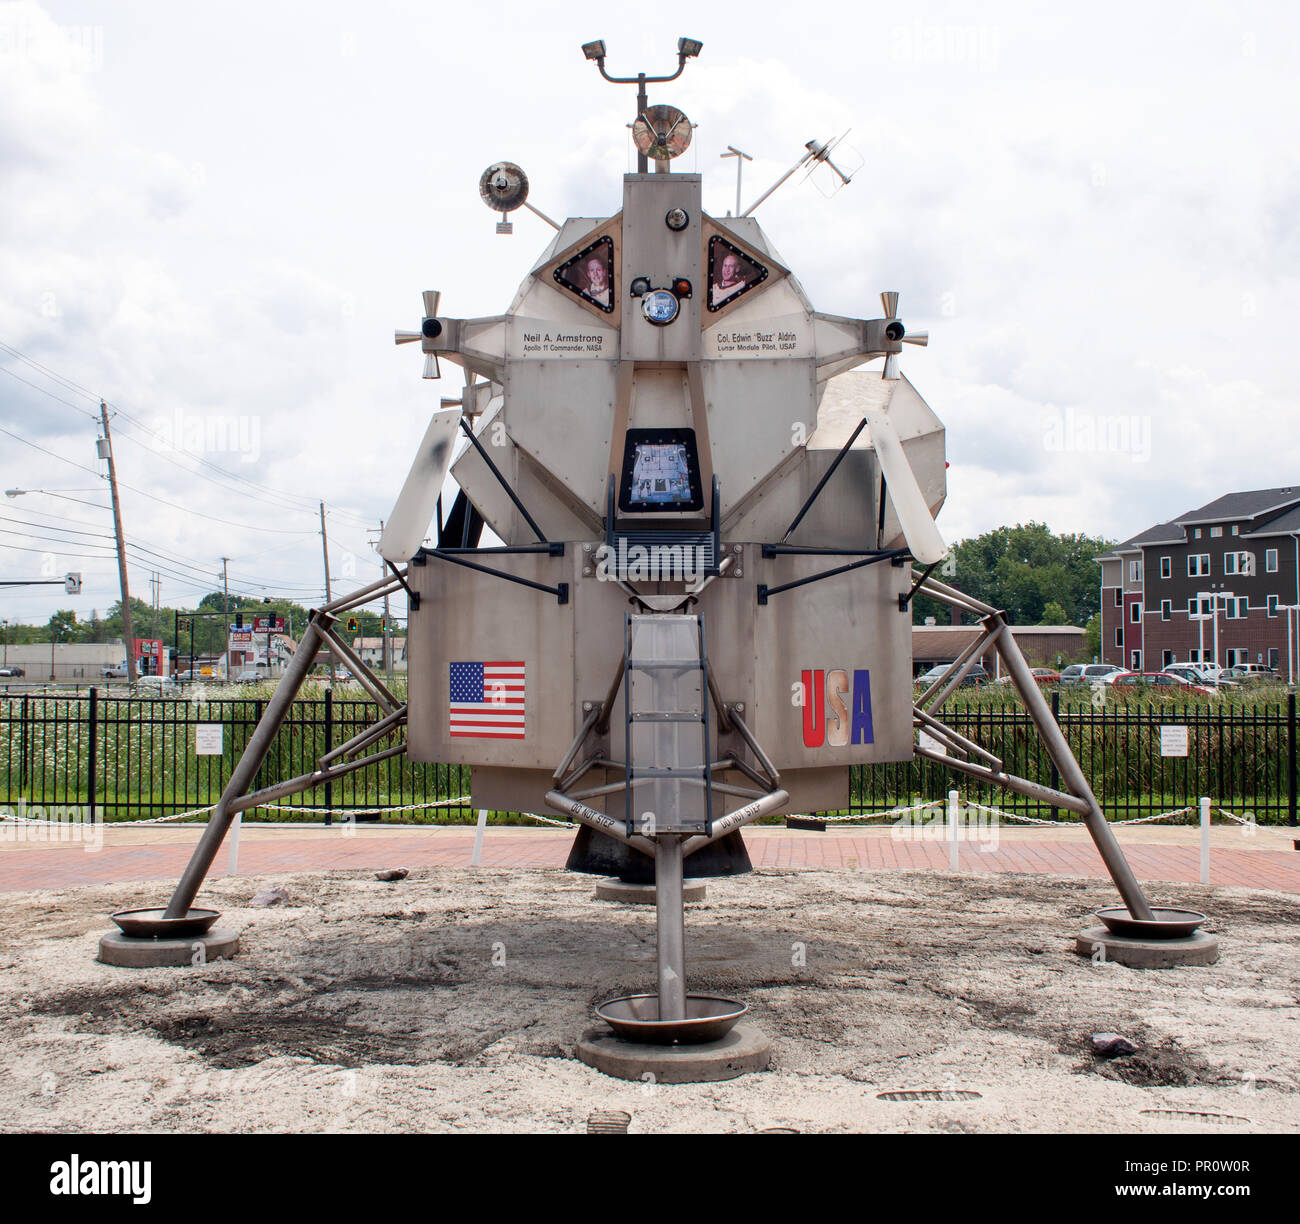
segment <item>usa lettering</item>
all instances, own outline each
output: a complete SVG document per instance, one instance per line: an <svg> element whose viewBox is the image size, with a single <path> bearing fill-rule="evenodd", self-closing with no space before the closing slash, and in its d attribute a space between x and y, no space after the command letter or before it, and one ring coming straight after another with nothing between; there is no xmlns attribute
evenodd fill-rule
<svg viewBox="0 0 1300 1224"><path fill-rule="evenodd" d="M855 670L851 673L842 669L801 671L803 744L806 748L839 747L874 743L869 670Z"/></svg>

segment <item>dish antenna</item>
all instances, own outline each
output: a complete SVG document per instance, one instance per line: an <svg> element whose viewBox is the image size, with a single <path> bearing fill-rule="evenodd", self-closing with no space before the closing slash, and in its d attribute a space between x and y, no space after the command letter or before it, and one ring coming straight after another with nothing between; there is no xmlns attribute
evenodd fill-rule
<svg viewBox="0 0 1300 1224"><path fill-rule="evenodd" d="M529 182L526 173L516 164L503 161L491 165L483 172L479 182L479 192L482 199L490 208L503 214L496 227L497 234L513 234L513 225L504 215L520 207L524 207L558 231L561 227L550 218L528 203Z"/></svg>
<svg viewBox="0 0 1300 1224"><path fill-rule="evenodd" d="M659 162L666 162L680 155L690 145L692 134L692 125L684 113L675 107L668 105L656 105L648 108L639 115L632 128L633 140L639 154Z"/></svg>

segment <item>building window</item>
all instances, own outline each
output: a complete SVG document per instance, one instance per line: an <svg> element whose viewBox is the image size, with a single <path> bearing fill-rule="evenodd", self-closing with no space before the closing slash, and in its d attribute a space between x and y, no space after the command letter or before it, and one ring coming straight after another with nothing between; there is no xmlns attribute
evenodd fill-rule
<svg viewBox="0 0 1300 1224"><path fill-rule="evenodd" d="M1223 534L1223 530L1222 526L1215 526L1210 528L1210 538L1220 538Z"/></svg>
<svg viewBox="0 0 1300 1224"><path fill-rule="evenodd" d="M1172 568L1172 560L1170 556L1162 556L1160 559L1160 578L1167 579L1171 578Z"/></svg>
<svg viewBox="0 0 1300 1224"><path fill-rule="evenodd" d="M1275 671L1278 669L1280 661L1280 653L1278 648L1270 648L1268 652L1268 665L1271 670Z"/></svg>
<svg viewBox="0 0 1300 1224"><path fill-rule="evenodd" d="M1224 603L1226 619L1244 619L1248 613L1248 602L1245 597L1227 598Z"/></svg>
<svg viewBox="0 0 1300 1224"><path fill-rule="evenodd" d="M1278 572L1278 549L1268 549L1266 552L1266 573L1274 573Z"/></svg>
<svg viewBox="0 0 1300 1224"><path fill-rule="evenodd" d="M1249 650L1245 648L1236 648L1227 650L1227 665L1231 667L1249 662Z"/></svg>
<svg viewBox="0 0 1300 1224"><path fill-rule="evenodd" d="M1123 630L1121 626L1115 630L1115 636L1114 645L1118 648L1123 649Z"/></svg>
<svg viewBox="0 0 1300 1224"><path fill-rule="evenodd" d="M1162 652L1162 667L1167 667L1175 663L1174 650L1167 649Z"/></svg>
<svg viewBox="0 0 1300 1224"><path fill-rule="evenodd" d="M1167 599L1161 601L1160 609L1162 621L1167 621L1171 619L1172 613L1172 601Z"/></svg>
<svg viewBox="0 0 1300 1224"><path fill-rule="evenodd" d="M1237 524L1233 524L1231 527L1231 534L1234 536L1238 535L1239 531L1239 528Z"/></svg>
<svg viewBox="0 0 1300 1224"><path fill-rule="evenodd" d="M1201 651L1197 648L1193 648L1189 650L1189 661L1193 663L1199 663L1204 661L1201 658Z"/></svg>
<svg viewBox="0 0 1300 1224"><path fill-rule="evenodd" d="M1188 577L1200 577L1209 576L1210 570L1210 559L1209 554L1190 554L1188 558Z"/></svg>
<svg viewBox="0 0 1300 1224"><path fill-rule="evenodd" d="M1267 597L1267 616L1275 619L1278 614L1279 597L1275 594L1269 594Z"/></svg>
<svg viewBox="0 0 1300 1224"><path fill-rule="evenodd" d="M1121 607L1123 602L1122 597L1122 590L1119 586L1114 589L1114 605L1117 607Z"/></svg>
<svg viewBox="0 0 1300 1224"><path fill-rule="evenodd" d="M1202 529L1198 527L1194 529L1194 538L1198 539L1202 538Z"/></svg>
<svg viewBox="0 0 1300 1224"><path fill-rule="evenodd" d="M1135 583L1141 580L1141 560L1135 560L1129 562L1129 581Z"/></svg>
<svg viewBox="0 0 1300 1224"><path fill-rule="evenodd" d="M1136 671L1140 671L1142 666L1141 659L1141 650L1135 649L1130 651L1130 669Z"/></svg>
<svg viewBox="0 0 1300 1224"><path fill-rule="evenodd" d="M1141 624L1141 618L1142 608L1139 602L1135 601L1130 604L1130 614L1129 618L1131 623L1137 624Z"/></svg>

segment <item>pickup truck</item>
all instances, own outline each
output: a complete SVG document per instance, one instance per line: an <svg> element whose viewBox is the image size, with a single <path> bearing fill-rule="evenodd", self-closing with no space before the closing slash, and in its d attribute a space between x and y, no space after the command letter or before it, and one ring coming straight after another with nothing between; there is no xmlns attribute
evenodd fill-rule
<svg viewBox="0 0 1300 1224"><path fill-rule="evenodd" d="M126 663L124 662L114 665L105 665L101 667L100 672L101 677L106 679L117 678L126 678L128 674Z"/></svg>

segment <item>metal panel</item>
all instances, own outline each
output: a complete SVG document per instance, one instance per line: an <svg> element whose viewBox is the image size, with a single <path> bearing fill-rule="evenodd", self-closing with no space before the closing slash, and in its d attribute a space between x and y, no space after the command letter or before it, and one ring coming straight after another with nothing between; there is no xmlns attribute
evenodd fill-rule
<svg viewBox="0 0 1300 1224"><path fill-rule="evenodd" d="M899 610L898 597L910 588L911 566L894 566L885 561L771 596L755 613L752 664L758 696L750 725L779 768L910 760L912 756L911 695L911 614ZM755 546L746 547L746 569L762 583L775 586L841 565L848 559L786 554L762 561ZM821 673L823 696L821 707L809 713L813 728L824 728L819 747L806 745L802 688L803 672ZM870 716L872 742L854 743L853 711L855 699ZM838 679L840 696L831 695Z"/></svg>
<svg viewBox="0 0 1300 1224"><path fill-rule="evenodd" d="M421 599L408 621L408 746L412 760L554 769L572 738L574 724L573 673L573 605L558 605L556 597L431 557L422 565L411 565L408 580ZM525 666L525 728L521 739L460 738L449 732L450 683L448 666L453 662L523 662ZM573 557L554 558L541 554L495 555L474 558L495 568L550 586L573 578Z"/></svg>
<svg viewBox="0 0 1300 1224"><path fill-rule="evenodd" d="M811 360L714 360L701 363L715 473L720 480L723 516L730 514L754 489L813 433L816 423L815 372Z"/></svg>
<svg viewBox="0 0 1300 1224"><path fill-rule="evenodd" d="M622 264L623 283L619 288L628 304L623 317L622 356L628 360L681 362L697 359L699 351L701 305L707 288L701 259L701 177L696 174L625 175L624 180ZM675 278L684 277L692 282L693 297L683 301L677 319L664 327L651 324L642 316L639 303L626 298L632 278L645 275L655 288L669 288ZM670 230L663 220L668 212L677 206L688 212L689 224L681 231Z"/></svg>
<svg viewBox="0 0 1300 1224"><path fill-rule="evenodd" d="M603 514L617 380L617 363L610 361L520 361L509 364L506 393L510 406L507 429L513 440L600 519Z"/></svg>

